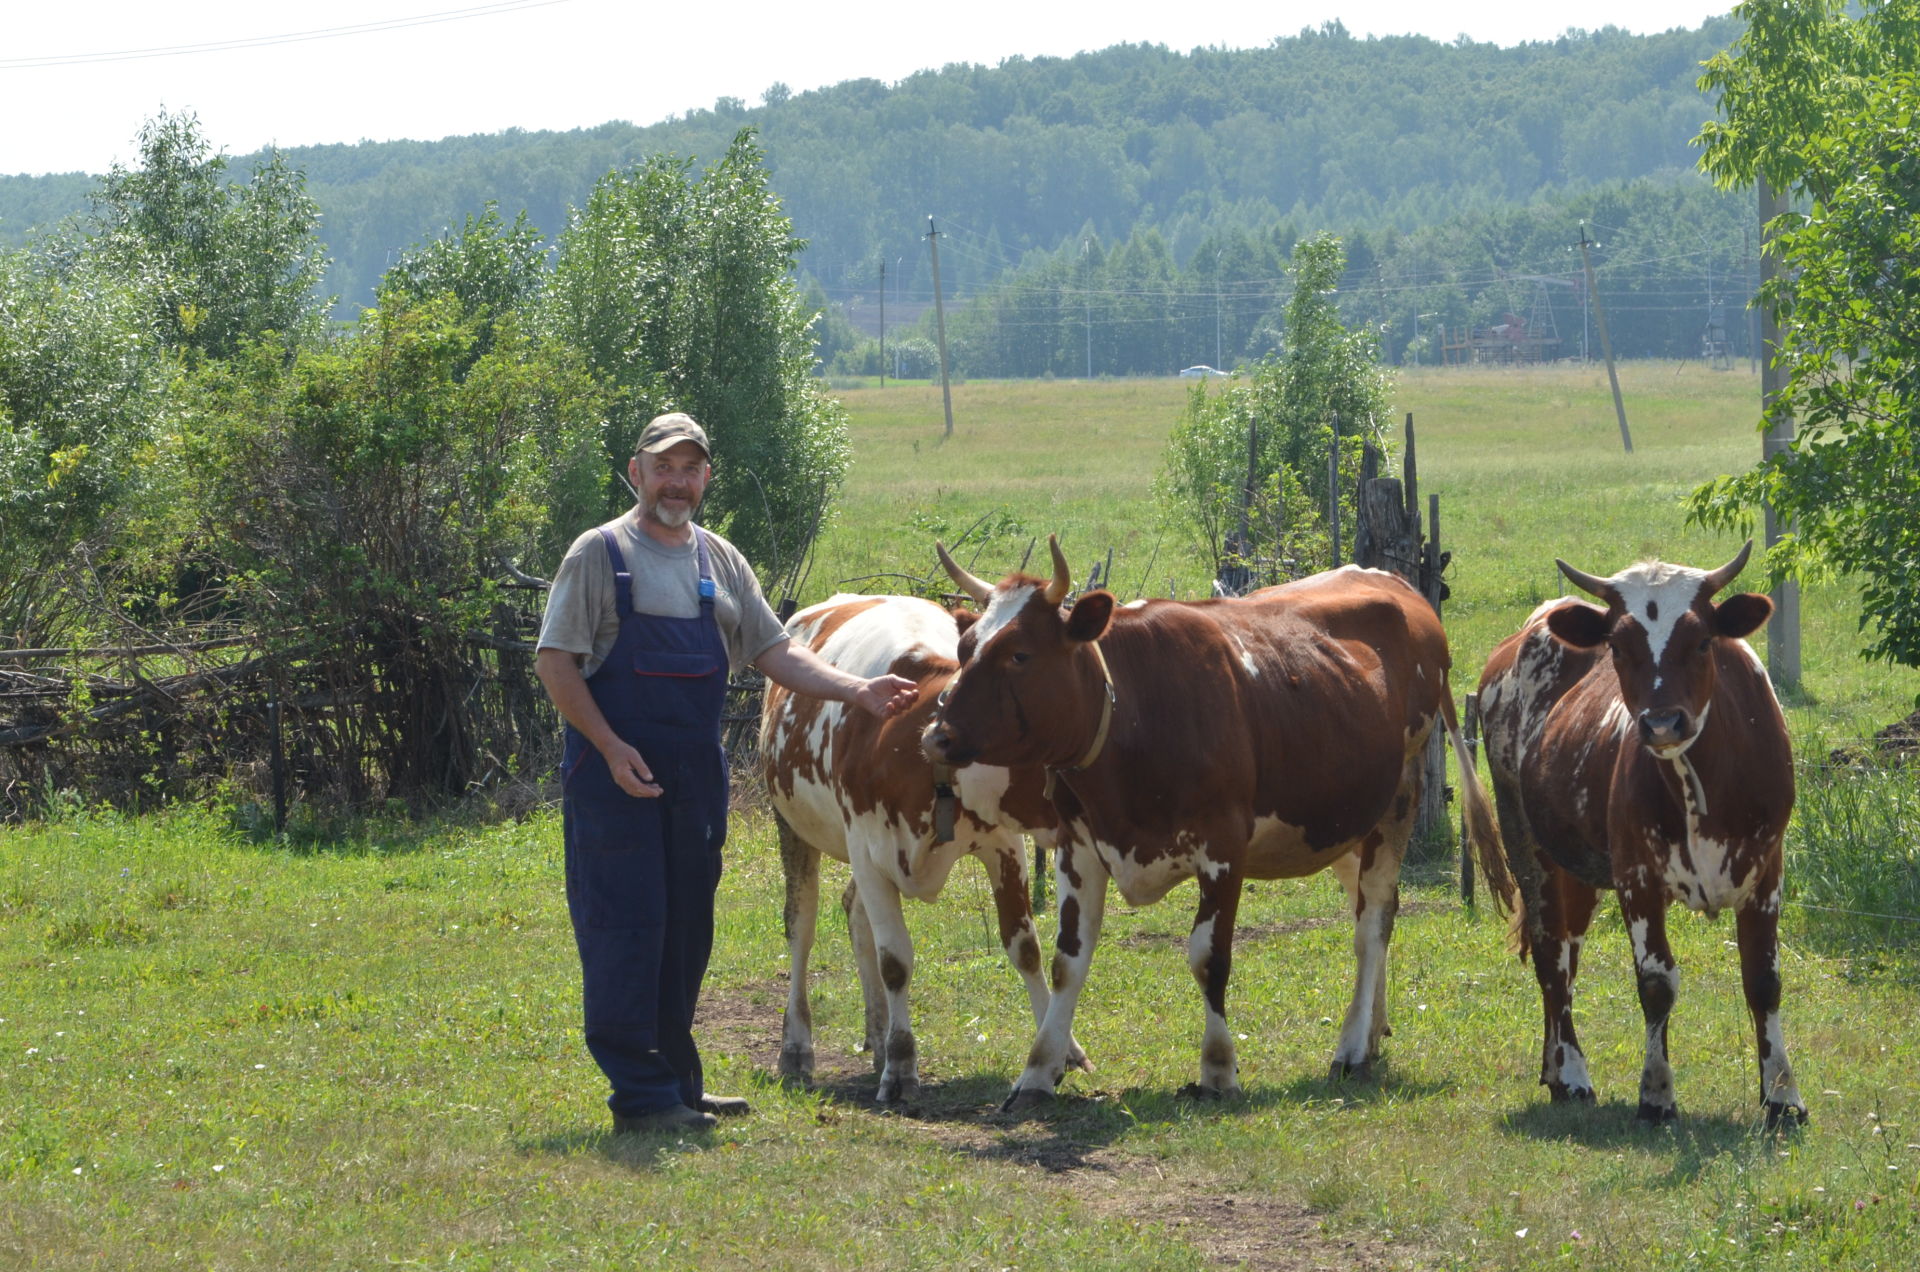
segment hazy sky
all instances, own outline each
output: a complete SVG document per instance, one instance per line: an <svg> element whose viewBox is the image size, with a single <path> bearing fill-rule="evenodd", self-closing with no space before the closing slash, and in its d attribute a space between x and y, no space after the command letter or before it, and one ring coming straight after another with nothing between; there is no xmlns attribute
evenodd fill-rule
<svg viewBox="0 0 1920 1272"><path fill-rule="evenodd" d="M991 0L928 6L892 0L830 0L812 4L750 0L663 4L632 0L517 0L465 5L459 0L335 0L323 6L263 4L255 0L6 0L0 38L0 173L95 172L135 156L133 140L142 120L160 108L195 111L214 146L238 155L263 147L586 126L617 119L646 124L732 95L754 105L775 81L797 92L855 77L894 82L917 70L961 61L993 65L1010 56L1064 55L1123 42L1155 42L1183 52L1199 46L1258 47L1337 17L1355 36L1413 33L1512 44L1612 25L1640 33L1687 27L1730 9L1733 0L1611 0L1581 8L1524 0L1318 0L1190 5L1168 0L1070 4Z"/></svg>

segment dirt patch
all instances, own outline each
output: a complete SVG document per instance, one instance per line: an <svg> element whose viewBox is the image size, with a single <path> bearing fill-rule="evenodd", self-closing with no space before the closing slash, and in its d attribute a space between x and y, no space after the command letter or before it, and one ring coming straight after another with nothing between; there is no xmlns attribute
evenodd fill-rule
<svg viewBox="0 0 1920 1272"><path fill-rule="evenodd" d="M1839 748L1830 753L1829 762L1835 765L1848 766L1920 762L1920 708L1906 718L1878 731L1870 742L1857 746Z"/></svg>
<svg viewBox="0 0 1920 1272"><path fill-rule="evenodd" d="M1038 1123L1008 1124L996 1114L976 1123L925 1121L926 1133L955 1151L1045 1171L1048 1186L1067 1192L1104 1219L1150 1224L1193 1244L1212 1265L1266 1272L1379 1272L1425 1265L1416 1254L1373 1239L1326 1233L1321 1214L1304 1205L1231 1189L1221 1181L1171 1178L1159 1162L1075 1139L1069 1126L1060 1134Z"/></svg>
<svg viewBox="0 0 1920 1272"><path fill-rule="evenodd" d="M1215 1265L1266 1272L1369 1272L1417 1266L1417 1260L1378 1241L1331 1234L1324 1231L1321 1217L1306 1207L1263 1197L1209 1191L1198 1185L1166 1185L1149 1195L1129 1195L1124 1187L1114 1189L1112 1200L1095 1203L1095 1209L1134 1215L1153 1213L1156 1222L1191 1241Z"/></svg>
<svg viewBox="0 0 1920 1272"><path fill-rule="evenodd" d="M770 1072L776 1069L780 1053L783 1012L788 992L787 979L783 976L759 980L737 988L719 990L710 986L703 989L695 1017L695 1035L704 1050L747 1056L755 1068Z"/></svg>
<svg viewBox="0 0 1920 1272"><path fill-rule="evenodd" d="M1115 1124L1098 1111L1112 1093L1093 1091L1083 1098L1087 1116L1064 1115L1042 1120L1020 1119L998 1111L1007 1086L1004 1075L975 1075L926 1085L918 1099L904 1109L882 1113L872 1106L875 1078L869 1056L822 1052L817 1053L814 1089L827 1099L827 1120L866 1116L887 1118L903 1130L919 1133L956 1155L1034 1169L1049 1187L1063 1190L1105 1219L1152 1223L1193 1244L1215 1266L1265 1272L1377 1272L1425 1265L1417 1253L1366 1238L1325 1232L1322 1215L1307 1206L1232 1189L1223 1181L1170 1177L1159 1162L1125 1153L1108 1143ZM730 990L704 992L695 1025L705 1048L746 1056L754 1067L770 1074L777 1066L786 980L776 976ZM1342 918L1260 926L1252 939L1346 920ZM1148 934L1138 940L1177 940Z"/></svg>

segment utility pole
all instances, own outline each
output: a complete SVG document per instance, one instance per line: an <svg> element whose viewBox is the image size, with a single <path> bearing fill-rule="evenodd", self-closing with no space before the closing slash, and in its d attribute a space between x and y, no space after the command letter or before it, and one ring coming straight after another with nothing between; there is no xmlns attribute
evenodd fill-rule
<svg viewBox="0 0 1920 1272"><path fill-rule="evenodd" d="M1085 348L1085 375L1088 380L1092 379L1091 359L1090 278L1088 270L1088 259L1090 251L1090 239L1083 239L1083 249L1080 263L1081 285L1083 296L1083 325Z"/></svg>
<svg viewBox="0 0 1920 1272"><path fill-rule="evenodd" d="M886 274L884 258L879 263L879 347L880 387L885 388L886 371L885 312Z"/></svg>
<svg viewBox="0 0 1920 1272"><path fill-rule="evenodd" d="M1791 449L1795 434L1795 420L1787 413L1772 414L1784 390L1784 375L1779 363L1780 334L1774 309L1763 302L1758 306L1761 341L1761 397L1767 423L1763 446L1763 458L1768 460ZM1768 671L1776 687L1796 686L1800 680L1800 600L1796 581L1783 578L1770 594L1775 607L1768 623ZM1774 280L1778 259L1766 250L1768 225L1787 211L1787 201L1763 173L1757 180L1758 212L1761 223L1760 279L1763 290ZM1769 504L1765 511L1765 542L1770 554L1785 529L1775 509Z"/></svg>
<svg viewBox="0 0 1920 1272"><path fill-rule="evenodd" d="M1215 295L1216 356L1214 366L1216 370L1224 370L1223 364L1221 328L1221 310L1223 285L1220 275L1223 250L1216 252Z"/></svg>
<svg viewBox="0 0 1920 1272"><path fill-rule="evenodd" d="M951 436L953 431L953 415L951 401L948 357L944 325L944 316L937 247L938 232L934 226L934 219L930 214L928 237L930 246L936 313L936 319L945 419L945 436Z"/></svg>
<svg viewBox="0 0 1920 1272"><path fill-rule="evenodd" d="M1588 249L1591 244L1586 236L1585 223L1580 221L1581 236L1579 244L1588 292L1592 299L1594 313L1609 377L1616 414L1625 450L1629 455L1634 451L1617 377L1617 373L1603 307L1596 287Z"/></svg>
<svg viewBox="0 0 1920 1272"><path fill-rule="evenodd" d="M1382 352L1384 355L1384 345L1388 326L1387 319L1387 302L1382 267L1376 259L1375 270L1378 305L1378 333Z"/></svg>

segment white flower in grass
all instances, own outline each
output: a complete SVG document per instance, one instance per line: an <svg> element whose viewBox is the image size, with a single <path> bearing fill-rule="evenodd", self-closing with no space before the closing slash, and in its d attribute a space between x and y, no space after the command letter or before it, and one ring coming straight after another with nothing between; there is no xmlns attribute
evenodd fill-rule
<svg viewBox="0 0 1920 1272"><path fill-rule="evenodd" d="M211 1170L216 1173L222 1172L226 1169L225 1164L214 1164Z"/></svg>

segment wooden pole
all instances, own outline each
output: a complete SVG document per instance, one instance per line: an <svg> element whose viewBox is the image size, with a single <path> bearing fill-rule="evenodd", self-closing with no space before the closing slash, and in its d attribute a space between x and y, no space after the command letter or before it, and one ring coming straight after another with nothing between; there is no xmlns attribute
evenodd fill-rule
<svg viewBox="0 0 1920 1272"><path fill-rule="evenodd" d="M285 833L287 817L287 788L283 736L281 703L276 699L269 702L268 709L270 732L270 763L275 829L276 833Z"/></svg>
<svg viewBox="0 0 1920 1272"><path fill-rule="evenodd" d="M1443 844L1448 823L1447 806L1451 795L1446 781L1448 748L1443 727L1436 727L1428 739L1417 833L1424 839ZM1439 495L1429 494L1425 543L1420 550L1420 588L1437 616L1441 615L1444 595L1440 530ZM1413 489L1413 473L1410 462L1407 477L1409 491ZM1441 692L1451 693L1450 687L1443 685ZM1409 416L1409 440L1411 436L1411 420Z"/></svg>
<svg viewBox="0 0 1920 1272"><path fill-rule="evenodd" d="M1331 565L1341 565L1341 531L1339 505L1339 447L1340 437L1338 416L1335 412L1332 423L1332 439L1328 461L1329 483L1329 522L1331 538Z"/></svg>
<svg viewBox="0 0 1920 1272"><path fill-rule="evenodd" d="M1414 542L1419 543L1419 512L1417 466L1417 450L1413 414L1409 411L1404 419L1403 489L1408 522L1413 526Z"/></svg>
<svg viewBox="0 0 1920 1272"><path fill-rule="evenodd" d="M1625 450L1629 455L1634 451L1619 386L1616 367L1603 307L1596 287L1588 250L1589 246L1584 221L1580 225L1581 237L1579 243L1588 293L1592 300L1595 318L1609 377L1616 414Z"/></svg>
<svg viewBox="0 0 1920 1272"><path fill-rule="evenodd" d="M1475 884L1473 855L1465 806L1463 801L1460 836L1460 888L1463 902L1470 906L1474 903ZM1465 696L1465 710L1462 722L1463 739L1468 756L1476 762L1479 743L1480 722L1478 694L1470 693ZM1463 783L1477 780L1476 773L1463 774Z"/></svg>
<svg viewBox="0 0 1920 1272"><path fill-rule="evenodd" d="M1769 459L1791 449L1795 434L1795 420L1785 411L1774 413L1786 386L1779 362L1780 334L1776 315L1769 305L1760 305L1762 410L1768 413L1762 458ZM1796 580L1782 579L1770 594L1775 606L1767 627L1767 661L1770 678L1778 688L1797 686L1801 677L1800 638L1800 599ZM1762 248L1760 262L1762 289L1774 279L1778 259L1767 250L1767 225L1787 211L1787 201L1763 175L1757 181ZM1765 509L1765 541L1770 552L1786 530L1772 505Z"/></svg>
<svg viewBox="0 0 1920 1272"><path fill-rule="evenodd" d="M936 306L936 320L945 420L945 436L951 436L953 431L953 415L951 401L949 368L937 247L938 231L934 228L934 218L929 216L929 237L933 283Z"/></svg>
<svg viewBox="0 0 1920 1272"><path fill-rule="evenodd" d="M883 258L879 265L879 345L880 387L885 388L886 374L885 309L886 279L885 262Z"/></svg>

